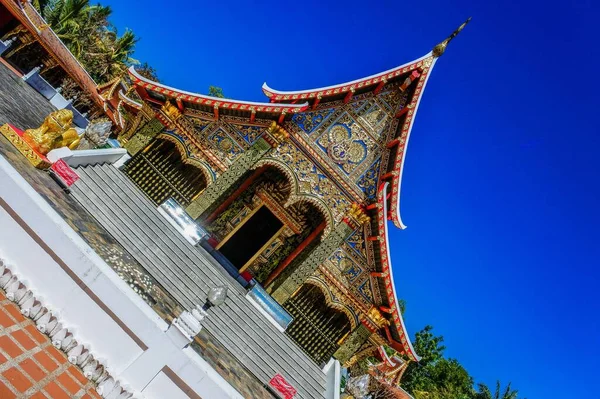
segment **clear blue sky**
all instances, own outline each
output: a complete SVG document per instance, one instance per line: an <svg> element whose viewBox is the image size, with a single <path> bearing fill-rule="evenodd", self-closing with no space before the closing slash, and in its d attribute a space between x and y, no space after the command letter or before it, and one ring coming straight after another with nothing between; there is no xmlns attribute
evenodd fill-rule
<svg viewBox="0 0 600 399"><path fill-rule="evenodd" d="M154 65L164 83L191 91L206 92L209 85L221 86L228 97L264 101L260 87L264 81L279 90L307 89L343 82L385 70L424 55L470 15L474 20L449 47L434 69L418 113L407 154L402 195L402 215L409 229L392 231L393 255L399 295L407 301L406 323L412 335L428 323L446 337L447 355L458 359L478 381L494 384L495 380L510 381L527 399L570 398L597 398L600 300L598 296L600 256L599 118L599 3L593 0L551 1L440 1L420 2L380 1L301 2L285 1L246 2L164 1L152 0L130 2L103 0L114 8L114 21L120 29L130 27L141 37L136 56Z"/></svg>

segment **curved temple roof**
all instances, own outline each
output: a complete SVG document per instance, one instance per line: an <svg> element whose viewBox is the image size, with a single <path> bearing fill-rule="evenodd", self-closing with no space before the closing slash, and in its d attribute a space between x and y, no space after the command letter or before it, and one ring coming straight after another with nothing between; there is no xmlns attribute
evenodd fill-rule
<svg viewBox="0 0 600 399"><path fill-rule="evenodd" d="M292 91L280 91L270 88L265 81L262 87L263 93L273 101L279 101L312 99L341 94L375 85L397 77L420 67L420 62L430 57L430 53L421 58L383 72L372 75L367 77L344 83L315 89L310 90Z"/></svg>
<svg viewBox="0 0 600 399"><path fill-rule="evenodd" d="M417 361L421 359L413 347L398 306L390 254L387 221L389 216L399 228L405 228L400 215L400 189L405 157L405 151L419 103L431 70L438 59L430 52L423 57L389 70L364 78L345 83L312 90L288 92L274 90L263 84L263 92L273 101L283 101L306 100L301 104L279 103L259 103L217 98L176 89L150 80L140 75L132 66L129 71L134 84L179 100L223 108L261 112L286 113L299 113L308 109L308 100L315 100L330 96L334 96L365 88L373 88L392 79L400 77L415 70L419 71L413 97L407 106L408 111L398 133L399 144L390 151L396 151L396 160L393 166L393 181L383 182L379 188L377 205L381 248L382 255L381 260L382 275L391 311L391 322L401 341L397 342L411 359ZM390 210L388 210L388 186L391 182Z"/></svg>
<svg viewBox="0 0 600 399"><path fill-rule="evenodd" d="M400 337L400 342L405 352L412 360L419 361L420 357L416 352L413 347L405 326L402 315L398 306L389 246L389 241L387 223L387 217L388 213L387 204L387 191L389 183L385 182L380 185L378 192L377 212L379 231L379 240L381 248L381 259L382 277L384 281L389 303L394 326L397 330Z"/></svg>
<svg viewBox="0 0 600 399"><path fill-rule="evenodd" d="M432 56L430 52L428 55L431 62L429 66L423 69L416 85L415 92L410 103L407 105L408 111L398 136L399 143L396 149L396 154L395 163L393 167L393 171L395 178L392 188L391 213L392 219L397 227L404 229L407 227L402 221L400 213L400 194L406 150L414 122L415 117L422 97L423 92L432 70L438 58Z"/></svg>
<svg viewBox="0 0 600 399"><path fill-rule="evenodd" d="M392 182L381 182L377 198L377 214L379 225L379 241L381 245L381 261L382 275L391 311L391 322L401 341L396 341L387 330L388 337L401 346L403 350L412 360L419 361L420 357L414 349L407 332L402 316L398 307L389 247L387 220L391 219L398 228L406 228L400 216L400 192L406 149L420 100L431 71L438 57L433 51L418 59L389 70L360 79L345 83L311 90L297 91L279 91L272 89L265 83L262 89L272 103L260 103L218 98L179 90L150 80L140 75L132 66L128 71L135 85L162 95L183 101L233 110L282 114L301 113L309 108L308 100L313 100L315 106L321 98L351 93L356 90L381 87L391 79L397 78L416 70L420 72L413 79L416 86L410 103L406 105L406 116L400 126L396 139L399 143L390 149L397 152L392 170ZM304 103L278 103L275 101L297 101L305 99ZM388 187L391 183L391 192L388 196ZM388 198L392 209L388 209Z"/></svg>
<svg viewBox="0 0 600 399"><path fill-rule="evenodd" d="M179 90L151 80L144 77L137 72L133 66L129 68L129 74L134 84L143 88L149 90L183 101L226 109L252 112L283 113L289 113L289 114L302 112L308 108L308 103L294 104L261 103L220 98Z"/></svg>

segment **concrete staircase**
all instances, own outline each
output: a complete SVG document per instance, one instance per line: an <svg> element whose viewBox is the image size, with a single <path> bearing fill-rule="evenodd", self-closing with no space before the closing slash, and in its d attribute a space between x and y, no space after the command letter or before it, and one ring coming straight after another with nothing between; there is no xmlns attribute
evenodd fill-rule
<svg viewBox="0 0 600 399"><path fill-rule="evenodd" d="M244 297L246 291L223 270L221 266L202 248L192 246L168 223L145 196L126 175L111 165L79 166L76 171L81 178L71 188L71 193L126 250L185 308L190 309L197 304L203 304L209 288L225 284L229 286L229 296L224 305L210 310L204 324L206 329L252 373L265 385L279 372L298 391L297 398L324 398L326 387L326 376L289 337L279 331Z"/></svg>

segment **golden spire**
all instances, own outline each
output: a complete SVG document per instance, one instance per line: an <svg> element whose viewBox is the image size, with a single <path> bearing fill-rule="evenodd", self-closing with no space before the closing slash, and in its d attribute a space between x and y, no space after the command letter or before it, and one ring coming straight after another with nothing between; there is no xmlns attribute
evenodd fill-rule
<svg viewBox="0 0 600 399"><path fill-rule="evenodd" d="M471 20L471 17L470 17L461 25L447 38L442 42L437 45L433 48L433 56L437 58L438 57L439 57L444 53L447 46L449 42L457 36Z"/></svg>

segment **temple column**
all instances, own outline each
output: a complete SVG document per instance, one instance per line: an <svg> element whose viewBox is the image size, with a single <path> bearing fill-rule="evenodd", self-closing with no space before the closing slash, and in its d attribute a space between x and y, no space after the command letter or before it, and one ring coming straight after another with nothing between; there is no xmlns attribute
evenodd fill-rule
<svg viewBox="0 0 600 399"><path fill-rule="evenodd" d="M122 146L128 151L131 156L134 156L148 146L155 137L162 132L165 126L157 117L153 109L145 103L135 119L131 128L121 134L118 138Z"/></svg>
<svg viewBox="0 0 600 399"><path fill-rule="evenodd" d="M343 365L350 360L367 340L372 335L372 331L362 323L352 331L346 338L338 350L334 353L333 357L340 361L341 364Z"/></svg>
<svg viewBox="0 0 600 399"><path fill-rule="evenodd" d="M324 220L306 239L276 267L265 281L263 285L266 288L270 286L270 285L287 267L305 248L311 244L326 227L326 223Z"/></svg>
<svg viewBox="0 0 600 399"><path fill-rule="evenodd" d="M263 138L259 138L250 148L237 158L233 164L227 170L205 189L203 193L194 200L186 209L187 213L194 219L201 219L205 218L213 212L218 206L224 202L230 194L238 185L241 178L264 156L270 151L273 146Z"/></svg>
<svg viewBox="0 0 600 399"><path fill-rule="evenodd" d="M346 221L338 224L334 230L322 240L320 244L313 248L307 256L296 257L286 268L273 283L270 289L272 297L281 304L285 303L297 289L301 287L304 283L316 270L323 262L335 252L354 231L356 227L353 227Z"/></svg>
<svg viewBox="0 0 600 399"><path fill-rule="evenodd" d="M256 169L252 175L247 179L223 202L206 218L206 222L211 222L218 217L221 212L226 209L260 176L264 171L264 167Z"/></svg>
<svg viewBox="0 0 600 399"><path fill-rule="evenodd" d="M340 223L315 247L306 255L303 253L293 259L267 289L267 292L279 303L283 305L304 283L317 269L317 268L339 248L355 230L370 220L361 207L357 204L352 204L347 213L347 217Z"/></svg>

